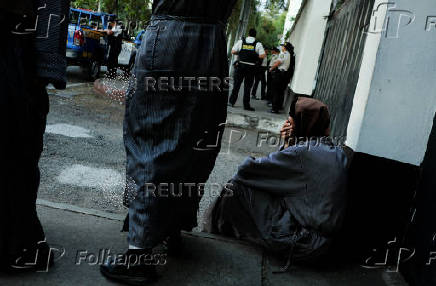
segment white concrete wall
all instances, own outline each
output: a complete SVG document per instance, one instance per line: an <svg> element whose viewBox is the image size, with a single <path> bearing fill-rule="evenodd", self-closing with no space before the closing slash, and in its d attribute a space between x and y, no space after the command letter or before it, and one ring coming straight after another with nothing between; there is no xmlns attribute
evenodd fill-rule
<svg viewBox="0 0 436 286"><path fill-rule="evenodd" d="M390 8L386 15L390 20L391 25L388 31L381 34L369 35L365 51L357 90L355 95L353 108L348 127L347 144L357 151L416 165L421 164L425 154L428 140L436 110L436 27L427 25L428 17L436 14L436 7L434 0L422 0L418 1L396 0L396 7ZM399 12L394 10L409 11L413 13L412 19L409 12L402 12L401 22L398 22ZM396 29L400 25L398 36L396 38ZM406 25L411 18L412 22Z"/></svg>
<svg viewBox="0 0 436 286"><path fill-rule="evenodd" d="M289 0L289 5L287 15L285 21L283 34L282 41L288 40L284 38L289 30L290 31L293 26L295 22L295 19L301 7L303 0Z"/></svg>
<svg viewBox="0 0 436 286"><path fill-rule="evenodd" d="M307 94L311 95L314 88L315 79L319 63L319 59L324 39L327 20L324 17L329 15L331 0L307 0L308 2L304 7L304 9L300 17L296 23L293 32L291 33L289 41L293 44L295 48L296 60L295 71L291 86L292 90L296 93Z"/></svg>
<svg viewBox="0 0 436 286"><path fill-rule="evenodd" d="M353 101L353 107L351 112L347 130L347 139L346 144L355 150L357 150L357 146L359 142L360 133L362 126L368 99L375 66L376 64L377 54L382 34L383 33L376 32L381 30L385 19L387 8L386 6L379 6L385 0L376 0L374 4L374 10L379 10L371 16L370 27L374 27L375 24L379 26L375 29L371 29L367 36L364 49L359 77ZM380 7L380 9L375 8Z"/></svg>

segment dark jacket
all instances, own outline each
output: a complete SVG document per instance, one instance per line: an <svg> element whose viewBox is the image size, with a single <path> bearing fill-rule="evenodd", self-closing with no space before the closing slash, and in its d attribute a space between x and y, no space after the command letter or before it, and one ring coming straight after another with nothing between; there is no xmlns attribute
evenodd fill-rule
<svg viewBox="0 0 436 286"><path fill-rule="evenodd" d="M4 21L12 25L8 31L17 35L29 36L33 36L34 56L34 66L36 76L48 83L52 83L58 89L65 88L66 84L66 62L65 55L70 0L23 0L21 1L2 1L0 4L0 19L8 19ZM30 30L36 25L36 31Z"/></svg>
<svg viewBox="0 0 436 286"><path fill-rule="evenodd" d="M233 196L226 197L225 192L218 200L212 212L212 232L228 234L228 230L232 229L233 235L256 243L274 252L282 252L293 248L295 260L307 260L325 253L335 235L342 225L346 206L347 157L343 148L335 146L329 142L317 142L313 140L301 145L292 146L263 158L247 158L231 181Z"/></svg>

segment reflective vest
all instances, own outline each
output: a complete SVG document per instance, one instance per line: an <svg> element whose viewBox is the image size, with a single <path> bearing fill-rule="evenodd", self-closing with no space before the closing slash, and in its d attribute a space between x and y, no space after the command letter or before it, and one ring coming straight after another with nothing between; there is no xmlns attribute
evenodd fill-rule
<svg viewBox="0 0 436 286"><path fill-rule="evenodd" d="M239 61L241 62L245 62L249 63L256 64L259 62L259 56L256 51L256 46L258 42L256 39L253 43L247 43L245 38L242 38L242 47L238 55L239 55Z"/></svg>

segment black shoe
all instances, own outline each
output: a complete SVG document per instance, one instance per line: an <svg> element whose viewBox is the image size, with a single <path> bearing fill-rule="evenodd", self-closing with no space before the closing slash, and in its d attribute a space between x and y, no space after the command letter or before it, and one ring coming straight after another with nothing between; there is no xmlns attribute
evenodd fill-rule
<svg viewBox="0 0 436 286"><path fill-rule="evenodd" d="M270 112L275 114L279 114L280 112L276 110L272 109Z"/></svg>
<svg viewBox="0 0 436 286"><path fill-rule="evenodd" d="M143 285L157 281L158 277L156 270L156 265L159 263L155 263L154 259L150 259L153 255L151 251L139 250L128 250L122 257L122 259L110 257L103 265L100 266L100 270L101 274L110 280L120 282L129 285Z"/></svg>
<svg viewBox="0 0 436 286"><path fill-rule="evenodd" d="M233 104L229 102L228 104L229 105L227 106L234 107L234 104Z"/></svg>
<svg viewBox="0 0 436 286"><path fill-rule="evenodd" d="M267 105L268 107L272 107L272 103L270 102L268 102Z"/></svg>
<svg viewBox="0 0 436 286"><path fill-rule="evenodd" d="M13 259L11 259L9 263L6 263L3 268L6 272L14 273L31 272L47 272L49 268L54 265L54 255L49 246L46 242L39 242L36 246L22 251L22 253Z"/></svg>
<svg viewBox="0 0 436 286"><path fill-rule="evenodd" d="M253 94L251 98L257 100L259 99L254 95Z"/></svg>
<svg viewBox="0 0 436 286"><path fill-rule="evenodd" d="M255 111L255 109L251 107L244 107L244 110L251 111Z"/></svg>

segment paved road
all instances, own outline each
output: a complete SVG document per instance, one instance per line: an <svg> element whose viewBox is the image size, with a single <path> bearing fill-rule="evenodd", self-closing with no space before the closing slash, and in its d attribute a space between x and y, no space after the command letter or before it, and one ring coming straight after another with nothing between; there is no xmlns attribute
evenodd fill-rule
<svg viewBox="0 0 436 286"><path fill-rule="evenodd" d="M76 86L61 92L51 90L50 101L51 105L44 145L44 150L40 164L42 174L39 198L55 202L72 204L81 207L122 214L127 210L122 205L122 197L124 189L125 159L124 147L122 141L122 123L124 107L118 103L94 94L89 86ZM205 210L218 193L217 185L223 185L230 179L237 169L238 165L248 156L259 157L277 149L264 143L261 149L256 145L259 134L252 130L230 128L225 131L222 152L219 156L214 170L209 179L207 189L200 207L200 218ZM230 139L233 144L228 144Z"/></svg>
<svg viewBox="0 0 436 286"><path fill-rule="evenodd" d="M119 232L121 224L115 217L121 219L126 210L122 205L122 198L124 187L125 154L122 142L122 133L123 105L93 94L89 85L75 85L74 87L62 92L50 90L51 111L49 115L44 145L44 150L40 164L41 170L41 183L39 199L45 200L45 205L51 206L46 201L68 204L64 209L73 209L74 213L57 208L63 204L53 204L50 208L39 206L38 210L50 243L65 250L65 256L56 263L56 267L48 273L41 273L18 276L7 276L0 274L0 285L116 285L105 280L98 272L98 266L93 263L77 263L77 252L85 250L95 252L102 248L122 252L125 248L125 234ZM380 270L368 270L358 266L334 267L328 271L316 269L293 267L291 272L280 275L271 273L283 265L283 261L276 261L258 250L215 237L205 237L199 233L193 236L185 235L186 248L181 258L171 260L167 266L162 269L164 276L158 285L296 285L300 286L319 285L404 285L399 276ZM223 150L219 156L214 170L209 179L209 183L223 184L234 174L239 163L247 156L261 156L275 150L276 147L264 145L257 147L257 132L252 130L227 129L224 138ZM207 192L201 202L200 217L215 196ZM88 209L79 214L70 205ZM95 211L105 211L104 218L95 216ZM72 84L82 82L79 78ZM240 141L241 135L246 135Z"/></svg>
<svg viewBox="0 0 436 286"><path fill-rule="evenodd" d="M80 83L85 82L87 81L86 77L86 73L84 73L80 66L68 66L67 69L67 75L68 83ZM103 66L102 68L101 66L101 71L100 76L103 76L104 74L107 70L105 66Z"/></svg>

